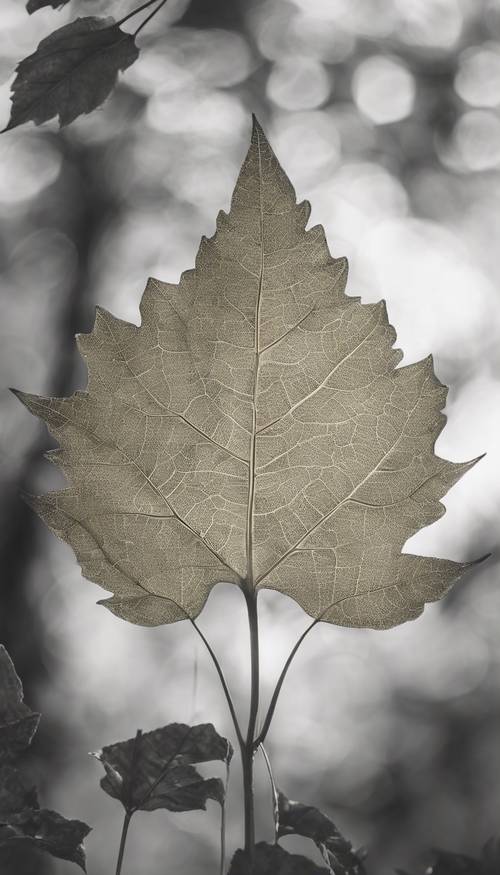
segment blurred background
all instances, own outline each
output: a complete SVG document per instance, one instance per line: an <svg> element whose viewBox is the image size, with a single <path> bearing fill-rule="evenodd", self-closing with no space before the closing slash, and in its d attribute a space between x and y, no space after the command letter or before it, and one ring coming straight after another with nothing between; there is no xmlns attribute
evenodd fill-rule
<svg viewBox="0 0 500 875"><path fill-rule="evenodd" d="M1 641L7 646L24 681L26 701L44 715L27 765L39 782L43 804L95 827L86 842L90 875L114 872L122 816L120 805L99 790L100 767L86 753L171 721L211 721L232 739L231 725L214 670L192 628L184 623L153 630L128 625L95 604L103 590L82 579L71 550L51 536L19 497L20 491L41 492L61 484L40 454L52 444L46 433L5 387L59 396L85 386L86 373L75 353L73 333L91 330L95 303L138 323L138 304L148 275L173 282L193 264L200 237L213 233L217 211L226 207L248 143L251 111L255 111L300 197L312 201L312 223L323 223L333 255L350 258L349 292L368 302L384 297L407 364L433 352L438 377L449 386L448 423L436 446L438 454L457 461L488 454L446 497L447 515L406 544L409 551L468 561L495 549L499 541L500 481L500 0L171 0L140 36L141 55L102 108L60 132L55 124L25 126L0 137L0 371L0 457ZM365 845L372 875L384 875L399 867L422 872L428 848L440 846L475 855L490 836L500 834L500 589L495 555L416 621L385 633L318 626L304 644L285 685L267 745L278 783L290 797L321 806L355 846ZM124 873L191 875L217 871L219 814L215 803L206 814L138 814L132 823ZM139 4L126 0L83 0L29 17L19 0L1 0L0 57L0 123L7 123L13 68L50 32L80 14L122 16ZM235 588L220 584L213 593L199 623L220 655L242 714L246 703L248 653L243 600ZM268 698L285 657L309 620L291 600L274 593L261 594L263 696ZM228 810L229 852L242 843L239 766L235 757ZM257 769L259 837L272 839L271 797L263 763ZM32 872L59 875L73 871L72 864L40 859ZM316 853L306 844L286 839L287 848Z"/></svg>

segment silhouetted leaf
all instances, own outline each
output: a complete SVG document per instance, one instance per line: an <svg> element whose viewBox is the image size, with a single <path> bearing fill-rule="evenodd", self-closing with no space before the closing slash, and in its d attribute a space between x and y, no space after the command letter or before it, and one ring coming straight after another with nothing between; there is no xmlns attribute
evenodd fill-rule
<svg viewBox="0 0 500 875"><path fill-rule="evenodd" d="M33 712L24 704L22 686L9 655L4 647L0 644L0 847L3 853L12 854L9 865L16 865L17 849L30 847L76 863L85 871L85 854L82 844L83 839L90 831L90 827L77 820L67 820L56 812L39 808L37 790L10 761L17 756L29 745L38 726L40 715Z"/></svg>
<svg viewBox="0 0 500 875"><path fill-rule="evenodd" d="M365 875L365 870L359 853L353 851L351 843L344 838L333 822L316 807L289 800L280 790L278 796L279 827L278 832L279 837L295 834L312 839L320 850L333 875Z"/></svg>
<svg viewBox="0 0 500 875"><path fill-rule="evenodd" d="M111 796L120 800L127 811L165 809L178 812L201 809L205 809L207 800L212 798L222 804L224 800L224 783L218 778L204 779L191 764L218 760L228 763L232 756L232 748L229 742L218 734L212 724L187 725L175 723L146 733L138 732L135 738L105 747L95 755L103 764L107 775L101 780L101 787Z"/></svg>
<svg viewBox="0 0 500 875"><path fill-rule="evenodd" d="M243 850L238 850L234 855L228 875L328 875L327 869L318 866L312 861L300 855L290 854L278 845L271 845L261 842L256 845L255 851L256 853L255 864L252 866Z"/></svg>
<svg viewBox="0 0 500 875"><path fill-rule="evenodd" d="M427 871L427 875L500 875L500 841L491 840L484 846L480 859L465 855L439 849L434 852L435 861Z"/></svg>
<svg viewBox="0 0 500 875"><path fill-rule="evenodd" d="M21 682L16 672L13 664L4 646L0 644L0 761L12 759L29 746L39 724L40 715L32 711L23 701L23 691Z"/></svg>
<svg viewBox="0 0 500 875"><path fill-rule="evenodd" d="M310 211L309 203L296 204L295 193L256 121L251 145L235 187L229 215L219 212L215 236L202 239L195 270L184 272L178 286L150 279L141 303L142 324L139 328L98 309L93 333L80 337L80 347L89 365L89 389L64 400L17 393L32 412L44 418L62 449L51 456L72 482L70 488L33 499L31 503L53 531L73 547L85 575L115 595L102 603L118 616L141 625L158 625L198 615L217 581L234 582L247 589L273 588L295 599L313 617L341 625L384 629L420 615L425 603L440 598L470 565L400 552L410 536L439 518L445 510L439 499L475 462L451 463L434 455L434 443L442 428L446 390L435 377L431 359L395 369L401 358L383 303L366 305L344 294L347 260L331 258L321 226L305 230Z"/></svg>
<svg viewBox="0 0 500 875"><path fill-rule="evenodd" d="M11 814L19 812L27 808L37 809L39 807L36 787L28 782L18 769L9 764L4 764L0 766L0 823L4 816L8 818Z"/></svg>
<svg viewBox="0 0 500 875"><path fill-rule="evenodd" d="M30 15L42 8L50 6L54 9L61 8L66 5L71 1L69 0L29 0L26 4L26 9Z"/></svg>
<svg viewBox="0 0 500 875"><path fill-rule="evenodd" d="M76 20L58 29L42 40L34 53L21 61L16 69L17 75L12 86L12 104L11 117L5 131L31 120L38 124L59 115L60 125L66 125L82 114L91 112L106 99L115 85L119 71L123 71L137 59L139 52L132 35L121 30L112 18L84 17Z"/></svg>
<svg viewBox="0 0 500 875"><path fill-rule="evenodd" d="M85 871L85 853L82 843L86 835L90 832L90 828L84 823L77 820L67 820L56 812L44 809L40 810L26 809L7 817L3 814L0 821L2 828L0 834L0 845L23 843L50 854L55 857L74 862Z"/></svg>

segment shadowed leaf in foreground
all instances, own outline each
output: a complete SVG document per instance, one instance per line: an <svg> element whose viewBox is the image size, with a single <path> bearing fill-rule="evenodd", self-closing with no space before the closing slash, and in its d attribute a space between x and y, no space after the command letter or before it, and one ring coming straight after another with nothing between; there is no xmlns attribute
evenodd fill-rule
<svg viewBox="0 0 500 875"><path fill-rule="evenodd" d="M85 853L82 842L91 829L86 824L77 820L68 820L54 811L39 808L37 788L28 781L12 762L29 746L38 726L40 715L33 712L24 704L22 686L9 655L4 647L0 644L0 869L4 865L16 865L16 855L28 846L37 850L44 851L55 857L74 862L85 871Z"/></svg>
<svg viewBox="0 0 500 875"><path fill-rule="evenodd" d="M0 644L0 762L12 759L29 746L38 727L40 715L34 712L24 703L22 685L7 651L4 646Z"/></svg>
<svg viewBox="0 0 500 875"><path fill-rule="evenodd" d="M12 86L12 103L11 116L5 131L31 120L39 124L59 115L60 125L67 125L80 115L91 112L106 99L115 85L119 71L123 71L137 59L139 52L132 35L121 30L112 18L87 17L78 19L58 29L42 40L34 53L22 60L16 68L17 75Z"/></svg>
<svg viewBox="0 0 500 875"><path fill-rule="evenodd" d="M62 7L68 4L71 0L29 0L26 4L26 9L30 15L39 10L46 7L52 7L53 9L57 9Z"/></svg>
<svg viewBox="0 0 500 875"><path fill-rule="evenodd" d="M480 859L466 855L440 850L434 851L434 863L426 869L425 875L497 875L500 871L500 840L490 839L484 846ZM405 875L407 874L398 869L398 875Z"/></svg>
<svg viewBox="0 0 500 875"><path fill-rule="evenodd" d="M191 764L220 760L228 764L232 756L232 748L229 742L218 734L211 724L188 725L175 723L147 733L138 732L135 738L104 747L96 756L105 768L106 774L101 781L101 787L111 796L121 801L126 811L130 813L138 810L148 811L163 809L176 812L205 809L207 800L212 799L222 804L225 792L223 782L217 778L204 779Z"/></svg>
<svg viewBox="0 0 500 875"><path fill-rule="evenodd" d="M434 455L434 444L443 427L446 390L435 377L431 358L400 368L401 352L393 348L396 333L388 321L384 302L364 305L345 294L347 260L331 258L321 226L305 229L311 211L308 202L297 204L293 188L259 126L255 121L250 146L234 190L229 214L219 212L215 236L202 239L194 270L185 271L178 286L150 279L141 303L142 326L131 325L98 308L94 331L79 338L89 369L89 389L64 400L17 393L31 411L44 419L62 449L50 455L71 481L70 488L33 499L31 503L53 531L72 546L86 576L114 594L102 603L118 616L140 625L158 625L198 615L217 581L233 582L249 590L271 588L292 597L314 618L346 626L385 629L420 615L426 602L438 600L470 565L401 552L408 538L444 514L440 499L474 462L453 463Z"/></svg>
<svg viewBox="0 0 500 875"><path fill-rule="evenodd" d="M365 875L365 870L361 858L353 851L351 843L345 839L331 820L315 807L290 800L280 791L278 795L278 837L296 834L312 839L319 849L328 865L330 872L334 875Z"/></svg>
<svg viewBox="0 0 500 875"><path fill-rule="evenodd" d="M233 858L228 875L328 875L328 870L318 866L312 861L300 855L290 854L278 845L270 845L260 841L255 847L255 862L252 867L244 851L238 850Z"/></svg>
<svg viewBox="0 0 500 875"><path fill-rule="evenodd" d="M17 813L11 813L8 817L2 816L0 824L0 847L9 843L22 844L28 844L37 849L48 853L55 857L77 863L85 872L85 853L82 842L90 831L89 825L77 820L68 820L57 813L46 809L25 809Z"/></svg>

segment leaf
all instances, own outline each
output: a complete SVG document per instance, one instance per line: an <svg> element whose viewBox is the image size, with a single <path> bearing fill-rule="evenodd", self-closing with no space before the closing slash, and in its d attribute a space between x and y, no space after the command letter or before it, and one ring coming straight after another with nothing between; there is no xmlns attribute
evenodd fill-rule
<svg viewBox="0 0 500 875"><path fill-rule="evenodd" d="M0 848L8 851L29 847L47 852L56 857L75 862L85 871L85 853L82 843L83 839L90 831L90 827L78 820L68 820L51 810L40 809L36 787L27 781L18 769L10 762L29 746L38 726L40 715L31 711L24 703L22 685L9 655L4 646L0 644ZM12 858L11 863L15 864L16 860Z"/></svg>
<svg viewBox="0 0 500 875"><path fill-rule="evenodd" d="M120 617L146 626L197 616L217 581L233 582L250 589L273 588L293 598L313 617L341 625L384 629L420 615L426 602L439 599L470 565L446 560L400 553L408 538L443 515L440 499L475 461L459 464L436 457L433 445L443 426L446 390L435 377L431 358L396 369L402 354L392 348L396 334L388 322L384 303L363 305L344 294L348 263L330 256L321 226L304 231L311 210L307 202L296 205L295 193L256 121L251 144L235 187L229 215L219 212L215 236L202 239L195 270L185 272L178 286L150 279L141 303L142 326L131 325L98 308L93 333L80 337L80 348L89 365L89 389L64 400L17 393L31 411L44 419L62 449L51 456L72 483L68 489L32 499L32 504L53 531L73 547L85 576L115 594L103 604Z"/></svg>
<svg viewBox="0 0 500 875"><path fill-rule="evenodd" d="M30 15L42 8L50 6L54 9L61 8L66 5L71 1L69 0L29 0L26 4L26 9Z"/></svg>
<svg viewBox="0 0 500 875"><path fill-rule="evenodd" d="M320 850L327 864L332 875L365 875L365 870L360 856L353 851L351 843L344 838L333 822L316 807L289 800L280 790L278 796L278 812L279 820L278 833L279 837L296 834L312 839Z"/></svg>
<svg viewBox="0 0 500 875"><path fill-rule="evenodd" d="M4 646L0 644L0 761L12 759L29 746L36 731L39 723L40 715L34 712L24 703L22 685L7 651Z"/></svg>
<svg viewBox="0 0 500 875"><path fill-rule="evenodd" d="M0 823L2 823L4 817L7 818L14 813L18 813L24 809L29 808L35 809L39 808L36 786L27 783L25 779L18 769L9 764L4 764L0 766Z"/></svg>
<svg viewBox="0 0 500 875"><path fill-rule="evenodd" d="M41 41L35 52L20 62L16 69L17 75L12 86L12 105L11 116L5 132L32 119L37 125L58 115L61 125L67 125L80 115L91 112L106 99L115 85L119 71L125 70L137 59L139 52L132 35L121 30L112 18L84 17L76 20L59 28Z"/></svg>
<svg viewBox="0 0 500 875"><path fill-rule="evenodd" d="M497 875L500 871L500 841L490 839L483 848L480 860L467 855L446 851L439 849L434 851L434 862L426 871L426 875Z"/></svg>
<svg viewBox="0 0 500 875"><path fill-rule="evenodd" d="M300 855L291 855L278 845L270 845L260 841L255 847L255 853L256 857L254 866L252 866L243 850L238 850L234 855L228 875L327 875L327 870L318 866L310 860Z"/></svg>
<svg viewBox="0 0 500 875"><path fill-rule="evenodd" d="M104 747L96 756L103 764L107 775L101 780L101 787L108 795L120 800L128 812L164 809L176 812L205 809L207 800L212 799L222 804L224 800L224 783L218 778L203 779L191 764L218 760L229 763L233 752L230 743L216 732L212 724L189 725L174 723L144 734L139 731L135 738Z"/></svg>
<svg viewBox="0 0 500 875"><path fill-rule="evenodd" d="M85 872L85 853L82 843L84 838L90 832L90 828L83 822L76 820L67 820L56 812L45 809L40 810L26 809L7 817L3 816L1 821L6 827L0 836L0 846L12 844L28 844L39 850L47 852L55 857L77 863Z"/></svg>

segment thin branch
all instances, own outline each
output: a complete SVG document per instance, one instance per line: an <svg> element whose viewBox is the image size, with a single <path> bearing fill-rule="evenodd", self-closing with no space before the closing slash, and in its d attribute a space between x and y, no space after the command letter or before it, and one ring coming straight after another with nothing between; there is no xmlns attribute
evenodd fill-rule
<svg viewBox="0 0 500 875"><path fill-rule="evenodd" d="M220 844L221 844L220 867L220 875L225 875L225 864L226 842L226 803L229 781L230 774L229 743L228 746L228 755L226 758L226 779L225 783L224 796L221 807L221 839Z"/></svg>
<svg viewBox="0 0 500 875"><path fill-rule="evenodd" d="M116 22L116 26L120 26L128 20L138 14L145 9L149 7L159 0L148 0L140 6L133 10L121 19Z"/></svg>
<svg viewBox="0 0 500 875"><path fill-rule="evenodd" d="M166 4L167 0L162 0L159 4L146 18L136 30L134 33L135 38L140 32L148 23L160 10L165 4Z"/></svg>
<svg viewBox="0 0 500 875"><path fill-rule="evenodd" d="M116 870L115 875L121 875L122 865L123 861L128 830L132 814L126 810L124 817L119 849Z"/></svg>
<svg viewBox="0 0 500 875"><path fill-rule="evenodd" d="M279 825L279 802L278 791L269 757L263 743L260 743L260 750L263 756L267 769L270 780L272 790L273 808L275 831L275 845L278 841Z"/></svg>
<svg viewBox="0 0 500 875"><path fill-rule="evenodd" d="M135 810L132 803L133 791L133 784L134 774L137 762L138 752L142 735L142 730L138 729L134 741L131 760L129 782L127 796L127 804L125 812L119 848L115 875L121 875L122 866L124 857L126 841L131 818Z"/></svg>
<svg viewBox="0 0 500 875"><path fill-rule="evenodd" d="M194 619L189 618L191 623L203 642L213 661L219 677L226 698L233 722L239 745L243 747L245 743L239 724L234 706L230 692L221 667L216 655L208 641L203 633L196 623Z"/></svg>
<svg viewBox="0 0 500 875"><path fill-rule="evenodd" d="M247 735L245 745L241 748L243 772L245 821L245 851L252 867L255 861L255 823L253 778L254 742L259 706L259 642L257 596L256 591L244 588L244 594L247 607L250 639L251 661L251 685L249 714Z"/></svg>
<svg viewBox="0 0 500 875"><path fill-rule="evenodd" d="M295 655L303 641L308 634L317 624L324 613L312 622L306 629L299 638L286 661L277 683L266 714L262 728L258 736L255 740L254 745L255 750L263 743L267 735L275 710L280 692L284 682L286 675Z"/></svg>

